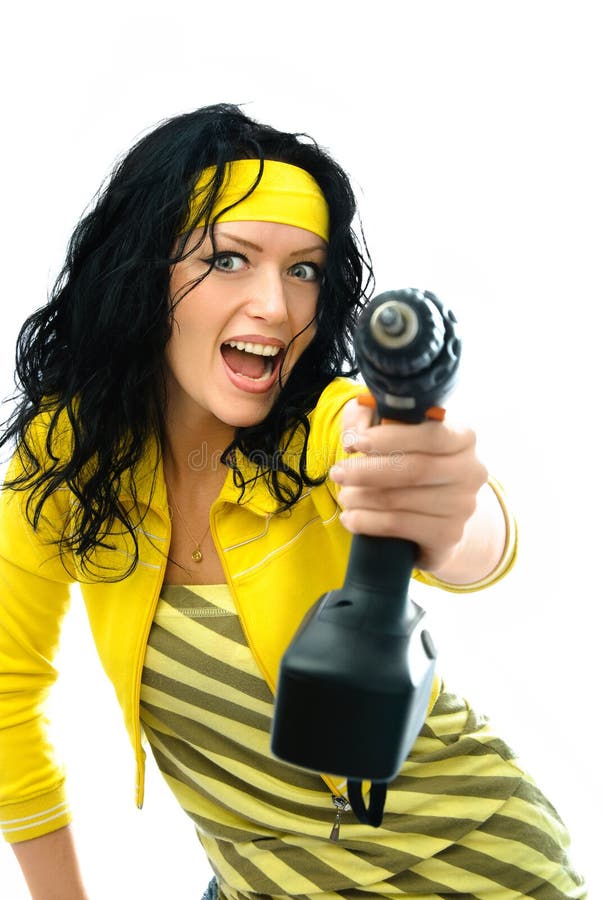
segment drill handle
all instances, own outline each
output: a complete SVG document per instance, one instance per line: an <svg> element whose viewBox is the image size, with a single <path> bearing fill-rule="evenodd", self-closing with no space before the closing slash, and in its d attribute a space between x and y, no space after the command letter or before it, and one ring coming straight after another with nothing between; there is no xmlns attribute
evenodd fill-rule
<svg viewBox="0 0 602 900"><path fill-rule="evenodd" d="M415 605L409 600L408 591L419 548L414 542L398 538L387 538L356 534L352 540L345 581L339 592L339 603L365 608L367 616L363 623L373 632L403 635L412 629L415 617Z"/></svg>

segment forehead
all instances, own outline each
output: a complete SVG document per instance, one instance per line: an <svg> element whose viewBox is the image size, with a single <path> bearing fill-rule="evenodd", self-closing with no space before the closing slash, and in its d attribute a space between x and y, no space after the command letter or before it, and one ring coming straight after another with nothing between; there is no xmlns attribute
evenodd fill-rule
<svg viewBox="0 0 602 900"><path fill-rule="evenodd" d="M323 238L307 229L292 225L273 222L245 220L216 223L214 231L216 239L219 243L230 241L236 244L247 245L260 252L266 251L270 249L278 249L292 253L305 252L326 253L327 245ZM205 241L210 242L210 238L208 234Z"/></svg>

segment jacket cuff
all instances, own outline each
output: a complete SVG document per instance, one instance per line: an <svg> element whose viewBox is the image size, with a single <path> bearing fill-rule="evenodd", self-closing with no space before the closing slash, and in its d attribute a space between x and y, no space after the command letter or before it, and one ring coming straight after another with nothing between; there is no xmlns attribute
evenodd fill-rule
<svg viewBox="0 0 602 900"><path fill-rule="evenodd" d="M26 800L0 806L0 829L6 841L10 843L15 843L39 837L68 825L73 818L67 802L64 783L52 791Z"/></svg>
<svg viewBox="0 0 602 900"><path fill-rule="evenodd" d="M465 593L477 591L489 587L502 579L512 568L516 560L518 548L518 537L516 521L509 509L506 502L503 489L498 481L490 477L488 483L498 500L504 516L506 527L506 539L503 553L496 567L486 576L478 581L463 585L446 582L428 572L416 571L415 576L418 580L432 586L439 587L450 592L459 593Z"/></svg>

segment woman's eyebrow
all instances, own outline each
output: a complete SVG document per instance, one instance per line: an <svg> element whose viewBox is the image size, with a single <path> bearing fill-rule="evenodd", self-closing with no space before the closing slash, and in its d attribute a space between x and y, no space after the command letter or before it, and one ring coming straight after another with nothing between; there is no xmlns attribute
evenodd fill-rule
<svg viewBox="0 0 602 900"><path fill-rule="evenodd" d="M263 252L263 248L260 246L250 241L224 231L220 231L218 235L216 232L216 238L226 238L233 241L250 248L258 252ZM306 248L296 249L290 253L290 256L296 256L301 255L315 251L321 251L326 252L325 246L321 243Z"/></svg>
<svg viewBox="0 0 602 900"><path fill-rule="evenodd" d="M262 252L263 248L257 244L224 231L219 231L221 232L215 234L216 239L222 238L226 238L233 241L257 251L258 252Z"/></svg>

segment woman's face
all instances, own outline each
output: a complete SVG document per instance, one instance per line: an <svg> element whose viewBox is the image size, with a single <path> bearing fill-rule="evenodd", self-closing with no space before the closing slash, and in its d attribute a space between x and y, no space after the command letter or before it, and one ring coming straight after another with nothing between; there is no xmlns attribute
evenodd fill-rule
<svg viewBox="0 0 602 900"><path fill-rule="evenodd" d="M315 334L314 320L322 275L326 260L327 243L311 232L294 226L265 222L242 221L216 224L214 253L209 237L191 255L174 266L171 277L171 298L175 305L173 327L166 349L169 418L173 422L184 422L193 427L215 419L233 428L257 424L266 417L290 371ZM204 279L186 293L187 286L206 273L213 258L216 265Z"/></svg>

